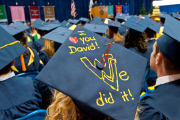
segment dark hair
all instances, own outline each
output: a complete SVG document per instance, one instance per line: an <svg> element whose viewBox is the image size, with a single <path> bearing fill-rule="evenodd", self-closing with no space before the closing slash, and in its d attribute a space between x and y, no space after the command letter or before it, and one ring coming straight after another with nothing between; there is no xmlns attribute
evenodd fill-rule
<svg viewBox="0 0 180 120"><path fill-rule="evenodd" d="M93 2L97 2L97 0L93 0Z"/></svg>
<svg viewBox="0 0 180 120"><path fill-rule="evenodd" d="M11 69L11 63L13 62L10 63L4 67L4 68L0 70L0 75L2 75L8 73Z"/></svg>
<svg viewBox="0 0 180 120"><path fill-rule="evenodd" d="M153 38L155 35L157 33L152 30L148 28L145 30L146 35L147 33L148 38Z"/></svg>
<svg viewBox="0 0 180 120"><path fill-rule="evenodd" d="M180 71L180 68L179 68L167 58L162 54L157 44L156 43L156 48L154 57L156 57L157 54L160 53L163 55L164 60L165 64L164 62L165 66L165 69L168 70L174 70L172 69L179 71Z"/></svg>
<svg viewBox="0 0 180 120"><path fill-rule="evenodd" d="M160 20L164 25L165 21L165 18L160 18Z"/></svg>
<svg viewBox="0 0 180 120"><path fill-rule="evenodd" d="M139 52L145 53L148 49L147 45L143 36L142 35L138 36L131 35L128 33L125 37L124 47L126 48L130 48L133 47L134 48Z"/></svg>
<svg viewBox="0 0 180 120"><path fill-rule="evenodd" d="M26 48L30 47L29 46L27 42L27 37L25 36L23 37L19 40L21 45L22 45ZM23 54L24 58L27 58L29 54L29 52L27 51Z"/></svg>
<svg viewBox="0 0 180 120"><path fill-rule="evenodd" d="M121 23L125 22L125 20L119 19L116 20Z"/></svg>

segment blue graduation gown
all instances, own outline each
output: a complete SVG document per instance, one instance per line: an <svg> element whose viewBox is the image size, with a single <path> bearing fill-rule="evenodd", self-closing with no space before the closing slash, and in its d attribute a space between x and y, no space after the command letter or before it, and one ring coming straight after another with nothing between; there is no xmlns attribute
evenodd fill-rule
<svg viewBox="0 0 180 120"><path fill-rule="evenodd" d="M47 64L50 59L50 58L46 53L44 50L42 50L39 52L39 56L40 60L44 63L45 66Z"/></svg>
<svg viewBox="0 0 180 120"><path fill-rule="evenodd" d="M40 107L42 103L42 98L40 93L38 89L38 84L33 81L33 80L29 78L13 77L1 82L0 83L0 120L11 120L22 117L38 109L40 109Z"/></svg>
<svg viewBox="0 0 180 120"><path fill-rule="evenodd" d="M118 30L121 36L122 35L124 37L125 37L126 31L127 30L125 26L121 25L118 29Z"/></svg>
<svg viewBox="0 0 180 120"><path fill-rule="evenodd" d="M21 61L20 57L16 58L15 60L15 64L14 65L19 72L15 71L15 74L18 74L24 72L25 72L40 71L41 71L41 70L43 67L42 63L41 65L40 62L39 56L36 51L37 50L31 49L33 50L34 58L34 62L32 62L28 67L28 62L29 64L31 54L29 50L27 48L27 50L29 54L27 58L24 58L25 65L26 67L26 71L22 71L22 68Z"/></svg>
<svg viewBox="0 0 180 120"><path fill-rule="evenodd" d="M44 44L43 39L41 38L33 42L33 48L38 52L43 48Z"/></svg>
<svg viewBox="0 0 180 120"><path fill-rule="evenodd" d="M180 80L176 80L178 81L175 81L160 85L156 87L156 90L141 100L140 104L142 108L142 112L140 114L140 120L179 120L180 118L180 94L179 96L180 90Z"/></svg>

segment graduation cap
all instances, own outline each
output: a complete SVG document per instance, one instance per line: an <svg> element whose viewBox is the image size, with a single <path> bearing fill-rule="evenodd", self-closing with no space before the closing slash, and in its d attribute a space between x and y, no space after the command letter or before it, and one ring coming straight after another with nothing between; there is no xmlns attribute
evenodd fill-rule
<svg viewBox="0 0 180 120"><path fill-rule="evenodd" d="M170 17L166 17L166 21L164 27L164 32L163 30L164 35L162 35L159 39L158 37L157 44L158 46L163 55L173 63L174 63L176 67L180 69L180 61L179 63L180 59L180 33L179 35L180 27L180 22L174 18L169 16Z"/></svg>
<svg viewBox="0 0 180 120"><path fill-rule="evenodd" d="M73 24L78 24L79 22L79 20L74 19L70 19L67 21Z"/></svg>
<svg viewBox="0 0 180 120"><path fill-rule="evenodd" d="M83 27L91 31L96 33L105 34L107 30L108 26L104 25L97 25L93 24L95 25L89 24L87 24Z"/></svg>
<svg viewBox="0 0 180 120"><path fill-rule="evenodd" d="M81 21L86 22L91 21L87 18L84 18L82 17L78 20Z"/></svg>
<svg viewBox="0 0 180 120"><path fill-rule="evenodd" d="M2 69L18 57L22 54L27 51L22 45L5 30L0 26L0 34L1 38L0 45L0 56L1 54L0 61L0 70Z"/></svg>
<svg viewBox="0 0 180 120"><path fill-rule="evenodd" d="M180 18L180 14L174 13L172 13L172 17L173 17L179 20Z"/></svg>
<svg viewBox="0 0 180 120"><path fill-rule="evenodd" d="M61 24L61 27L68 28L69 28L73 25L72 24L64 20Z"/></svg>
<svg viewBox="0 0 180 120"><path fill-rule="evenodd" d="M104 22L102 21L96 20L94 20L89 23L91 24L95 24L100 25L104 25Z"/></svg>
<svg viewBox="0 0 180 120"><path fill-rule="evenodd" d="M24 31L30 28L29 26L25 25L24 24L20 22L16 22L16 23L11 24L7 26L3 26L3 28L17 40L21 39L24 35Z"/></svg>
<svg viewBox="0 0 180 120"><path fill-rule="evenodd" d="M167 19L165 18L170 16L170 15L163 13L162 13L160 17L161 18Z"/></svg>
<svg viewBox="0 0 180 120"><path fill-rule="evenodd" d="M117 21L108 21L108 26L117 27L117 28L121 26L121 24Z"/></svg>
<svg viewBox="0 0 180 120"><path fill-rule="evenodd" d="M36 28L37 29L38 29L43 26L46 25L47 25L49 24L45 22L40 19L36 19L32 24L32 27Z"/></svg>
<svg viewBox="0 0 180 120"><path fill-rule="evenodd" d="M53 41L60 43L63 43L68 37L72 32L72 31L67 28L62 27L58 27L58 28L50 32L42 37L44 39L50 40Z"/></svg>
<svg viewBox="0 0 180 120"><path fill-rule="evenodd" d="M7 23L5 22L0 22L0 25L7 25Z"/></svg>
<svg viewBox="0 0 180 120"><path fill-rule="evenodd" d="M148 28L157 33L159 33L159 31L161 26L162 25L150 18L147 18L147 16L145 20L149 21L150 23L151 24L147 23L149 24Z"/></svg>
<svg viewBox="0 0 180 120"><path fill-rule="evenodd" d="M97 16L96 15L93 19L94 22L94 20L97 21L102 21L102 18L100 18Z"/></svg>
<svg viewBox="0 0 180 120"><path fill-rule="evenodd" d="M118 19L122 20L126 20L126 15L127 14L117 13L115 18Z"/></svg>
<svg viewBox="0 0 180 120"><path fill-rule="evenodd" d="M38 75L35 79L45 83L67 95L71 97L78 109L85 114L92 118L100 119L106 116L116 119L129 120L133 120L136 112L140 94L142 82L143 82L145 72L147 63L147 60L141 56L117 44L110 42L109 39L105 38L94 33L78 25L76 28L58 50L48 63ZM50 75L49 70L53 70Z"/></svg>
<svg viewBox="0 0 180 120"><path fill-rule="evenodd" d="M53 24L49 23L49 24L43 26L37 29L40 29L38 30L50 31L60 26L59 24Z"/></svg>
<svg viewBox="0 0 180 120"><path fill-rule="evenodd" d="M61 24L59 21L55 20L54 20L50 23L53 24L57 24L61 25Z"/></svg>

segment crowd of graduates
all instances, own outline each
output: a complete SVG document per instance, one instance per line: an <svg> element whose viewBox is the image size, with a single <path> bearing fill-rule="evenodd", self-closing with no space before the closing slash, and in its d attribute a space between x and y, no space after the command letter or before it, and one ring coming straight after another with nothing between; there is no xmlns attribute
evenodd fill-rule
<svg viewBox="0 0 180 120"><path fill-rule="evenodd" d="M112 19L95 17L91 20L85 18L64 20L62 23L57 20L49 20L45 21L38 19L33 22L28 21L24 22L17 22L6 25L0 25L0 96L1 100L0 105L0 120L12 120L23 117L36 110L41 109L47 110L46 120L94 120L98 119L107 120L111 119L128 120L134 119L137 120L180 120L180 114L179 95L180 89L180 24L179 17L175 17L176 15L161 14L160 21L155 21L148 16L132 16L119 13ZM114 60L113 56L121 62L115 62L118 70L124 68L129 74L129 83L124 88L132 89L134 99L128 105L121 102L112 106L100 107L96 105L96 93L103 91L107 92L110 88L107 84L100 83L98 77L101 74L94 74L104 70L109 77L103 79L111 79L115 80L115 75L111 76L116 69L109 73L107 64ZM84 41L81 45L82 39L77 33L96 39L96 46L100 49L91 50L87 47L88 50L83 49L79 52L69 47L73 45L76 47L84 47ZM96 63L92 68L87 65L88 61L80 62L86 59L81 57L88 57L92 64L95 58L102 62ZM111 92L115 96L118 94ZM82 64L85 64L85 68Z"/></svg>

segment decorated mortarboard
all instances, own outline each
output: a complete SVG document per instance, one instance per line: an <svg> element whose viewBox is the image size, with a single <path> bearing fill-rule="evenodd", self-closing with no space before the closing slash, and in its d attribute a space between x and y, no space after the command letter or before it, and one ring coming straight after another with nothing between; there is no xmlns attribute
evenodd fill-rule
<svg viewBox="0 0 180 120"><path fill-rule="evenodd" d="M32 24L32 27L36 28L37 29L38 29L43 26L46 25L47 25L49 24L45 22L40 19L36 19Z"/></svg>
<svg viewBox="0 0 180 120"><path fill-rule="evenodd" d="M38 30L50 31L60 26L59 24L53 24L49 23L49 24L43 26L37 29L40 29Z"/></svg>
<svg viewBox="0 0 180 120"><path fill-rule="evenodd" d="M151 22L141 18L137 17L131 16L132 17L127 20L129 21L127 21L122 25L132 29L141 33L145 31L145 30L151 23Z"/></svg>
<svg viewBox="0 0 180 120"><path fill-rule="evenodd" d="M82 17L78 20L81 21L86 22L91 21L87 18L84 18Z"/></svg>
<svg viewBox="0 0 180 120"><path fill-rule="evenodd" d="M108 26L104 25L99 25L93 24L95 25L91 24L87 24L83 27L93 32L98 33L105 34L107 30Z"/></svg>
<svg viewBox="0 0 180 120"><path fill-rule="evenodd" d="M164 27L164 32L163 30L164 35L162 35L162 36L158 38L157 43L158 46L162 54L173 63L176 67L180 69L180 61L179 63L180 59L180 33L179 35L180 27L180 22L174 18L169 16L170 17L166 17L166 21Z"/></svg>
<svg viewBox="0 0 180 120"><path fill-rule="evenodd" d="M117 28L121 26L121 24L117 21L108 21L108 26L117 27Z"/></svg>
<svg viewBox="0 0 180 120"><path fill-rule="evenodd" d="M63 43L68 37L72 32L72 31L67 28L59 27L58 28L50 32L41 38L53 41L60 43Z"/></svg>
<svg viewBox="0 0 180 120"><path fill-rule="evenodd" d="M69 28L73 25L72 24L64 20L61 24L61 27L68 28Z"/></svg>
<svg viewBox="0 0 180 120"><path fill-rule="evenodd" d="M126 15L127 14L117 13L115 18L118 19L122 20L126 20Z"/></svg>
<svg viewBox="0 0 180 120"><path fill-rule="evenodd" d="M35 79L43 82L69 96L70 96L79 110L91 118L100 119L108 116L115 119L130 120L134 119L137 108L142 84L144 76L146 70L147 60L141 56L123 47L109 41L109 39L105 38L94 33L78 25L76 28L58 50L48 63L38 75ZM49 73L50 69L52 71L50 75Z"/></svg>
<svg viewBox="0 0 180 120"><path fill-rule="evenodd" d="M67 21L73 24L78 24L79 22L79 20L74 19L70 19Z"/></svg>
<svg viewBox="0 0 180 120"><path fill-rule="evenodd" d="M0 56L1 54L0 61L0 70L2 69L18 57L22 54L27 51L22 45L5 30L0 26L0 34L1 38L0 45Z"/></svg>

